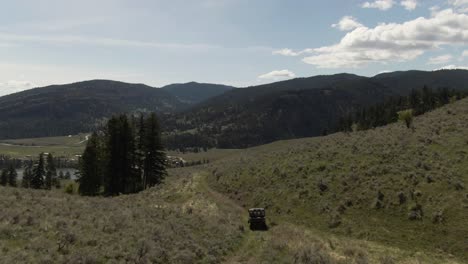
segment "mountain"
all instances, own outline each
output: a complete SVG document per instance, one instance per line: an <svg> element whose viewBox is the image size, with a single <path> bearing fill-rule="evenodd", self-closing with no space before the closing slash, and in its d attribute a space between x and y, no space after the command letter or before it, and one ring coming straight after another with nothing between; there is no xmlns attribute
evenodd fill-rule
<svg viewBox="0 0 468 264"><path fill-rule="evenodd" d="M165 86L161 88L176 97L182 102L187 104L192 105L196 104L213 97L220 95L229 90L235 89L235 87L223 85L192 82L181 84L173 84Z"/></svg>
<svg viewBox="0 0 468 264"><path fill-rule="evenodd" d="M333 129L343 115L359 107L372 105L383 101L390 97L408 94L413 89L420 89L426 85L434 89L444 87L467 91L468 71L460 70L447 70L431 72L413 71L381 74L371 78L348 74L325 75L290 80L257 86L236 89L223 85L191 83L170 85L159 89L141 84L131 84L113 81L97 80L38 88L6 96L0 97L0 138L15 138L57 136L92 131L104 119L114 114L141 111L156 111L161 117L167 143L170 147L213 146L228 148L247 147L267 143L277 140L321 135Z"/></svg>
<svg viewBox="0 0 468 264"><path fill-rule="evenodd" d="M0 97L0 138L16 138L65 135L91 131L104 119L114 114L138 111L155 111L159 113L173 112L187 106L165 90L158 89L141 84L130 84L121 82L102 80L93 80L63 85L54 85L25 91Z"/></svg>
<svg viewBox="0 0 468 264"><path fill-rule="evenodd" d="M422 84L432 88L441 88L445 87L449 88L467 90L468 88L468 70L442 70L429 72L423 71L416 71L400 71L380 74L372 78L375 81L401 94L407 94L412 88L420 86Z"/></svg>
<svg viewBox="0 0 468 264"><path fill-rule="evenodd" d="M225 148L241 148L263 144L277 140L320 135L329 131L336 127L340 118L346 114L360 107L370 106L382 102L388 98L409 94L414 89L421 89L425 86L435 89L442 88L448 88L463 91L468 91L468 71L462 70L426 72L418 71L398 72L381 74L371 78L348 74L342 74L301 78L258 86L232 90L216 97L211 98L188 110L168 118L164 122L170 147L181 148L180 142L192 141L194 145L200 143Z"/></svg>

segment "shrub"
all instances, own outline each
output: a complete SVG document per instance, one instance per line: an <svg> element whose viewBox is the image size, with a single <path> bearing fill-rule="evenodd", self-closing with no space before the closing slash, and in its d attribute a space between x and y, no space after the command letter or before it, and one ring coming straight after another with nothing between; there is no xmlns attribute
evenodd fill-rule
<svg viewBox="0 0 468 264"><path fill-rule="evenodd" d="M381 264L392 264L396 263L394 259L392 257L388 256L383 256L385 257L381 257L379 260Z"/></svg>
<svg viewBox="0 0 468 264"><path fill-rule="evenodd" d="M432 223L436 224L441 223L443 223L445 221L444 216L444 214L442 210L440 210L435 212L434 212L432 216Z"/></svg>
<svg viewBox="0 0 468 264"><path fill-rule="evenodd" d="M407 199L406 194L405 196L404 192L399 192L398 195L399 204L401 205L405 203Z"/></svg>
<svg viewBox="0 0 468 264"><path fill-rule="evenodd" d="M409 208L408 219L411 220L422 220L423 214L422 205L415 203L416 204L412 204Z"/></svg>
<svg viewBox="0 0 468 264"><path fill-rule="evenodd" d="M69 194L73 194L74 192L74 187L73 183L68 184L65 188L65 193Z"/></svg>
<svg viewBox="0 0 468 264"><path fill-rule="evenodd" d="M331 228L335 228L342 224L341 217L338 212L335 212L331 214L328 223L328 227Z"/></svg>
<svg viewBox="0 0 468 264"><path fill-rule="evenodd" d="M329 254L322 249L316 245L314 245L311 247L301 249L295 254L294 259L294 263L301 264L326 264L333 263L333 262Z"/></svg>
<svg viewBox="0 0 468 264"><path fill-rule="evenodd" d="M398 119L401 121L403 121L408 129L411 128L413 121L413 111L412 109L408 109L408 110L401 111L397 113L398 115Z"/></svg>

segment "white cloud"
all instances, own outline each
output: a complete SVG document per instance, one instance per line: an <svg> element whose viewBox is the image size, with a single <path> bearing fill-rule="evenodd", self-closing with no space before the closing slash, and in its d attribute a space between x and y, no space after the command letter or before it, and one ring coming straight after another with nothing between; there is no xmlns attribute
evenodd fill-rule
<svg viewBox="0 0 468 264"><path fill-rule="evenodd" d="M259 79L272 80L276 80L287 79L296 77L296 75L292 72L288 70L284 69L286 70L276 70L262 75L258 76Z"/></svg>
<svg viewBox="0 0 468 264"><path fill-rule="evenodd" d="M312 53L312 55L303 59L305 63L311 64L319 68L352 68L364 66L370 63L375 62L385 63L390 62L402 62L412 60L423 54L427 51L445 46L468 45L468 15L454 12L452 9L447 9L438 12L431 17L427 18L421 17L402 23L383 23L373 28L361 27L355 29L344 36L338 44L310 49L295 53L301 54L306 53Z"/></svg>
<svg viewBox="0 0 468 264"><path fill-rule="evenodd" d="M460 66L452 65L448 65L437 69L434 69L434 71L445 70L468 70L468 66Z"/></svg>
<svg viewBox="0 0 468 264"><path fill-rule="evenodd" d="M4 95L18 92L36 87L37 85L30 81L12 80L11 80L1 83L0 84L0 96Z"/></svg>
<svg viewBox="0 0 468 264"><path fill-rule="evenodd" d="M451 6L452 4L456 10L460 12L468 12L468 0L448 0L448 2Z"/></svg>
<svg viewBox="0 0 468 264"><path fill-rule="evenodd" d="M59 45L87 45L100 46L123 47L139 47L177 49L203 50L212 49L218 49L223 47L205 44L192 44L170 43L164 43L151 41L135 40L122 39L99 37L94 37L74 35L29 35L6 33L0 33L0 41L3 41L11 43L21 43L25 42L36 43L43 43Z"/></svg>
<svg viewBox="0 0 468 264"><path fill-rule="evenodd" d="M443 55L435 57L431 57L428 62L428 64L445 64L449 62L453 59L453 56L449 54L444 54L446 55Z"/></svg>
<svg viewBox="0 0 468 264"><path fill-rule="evenodd" d="M418 5L418 4L417 0L402 0L400 3L405 9L410 11L416 9L416 8Z"/></svg>
<svg viewBox="0 0 468 264"><path fill-rule="evenodd" d="M464 52L463 50L462 57L468 57L468 50L465 50Z"/></svg>
<svg viewBox="0 0 468 264"><path fill-rule="evenodd" d="M337 24L333 24L332 27L340 29L342 31L348 31L353 30L360 27L363 27L363 25L357 21L354 17L350 16L344 16Z"/></svg>
<svg viewBox="0 0 468 264"><path fill-rule="evenodd" d="M393 7L394 3L394 0L377 0L373 2L366 2L362 4L362 7L365 8L375 8L381 10L387 10Z"/></svg>
<svg viewBox="0 0 468 264"><path fill-rule="evenodd" d="M276 50L272 52L274 56L275 55L292 56L297 56L301 54L297 52L292 51L294 50L288 49L282 49L280 50Z"/></svg>

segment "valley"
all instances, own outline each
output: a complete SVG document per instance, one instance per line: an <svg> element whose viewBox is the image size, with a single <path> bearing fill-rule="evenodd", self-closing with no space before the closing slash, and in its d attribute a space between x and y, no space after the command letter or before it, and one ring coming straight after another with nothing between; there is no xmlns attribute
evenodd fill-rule
<svg viewBox="0 0 468 264"><path fill-rule="evenodd" d="M402 122L366 131L334 134L330 136L282 141L243 150L223 150L186 154L193 159L209 158L213 161L204 165L169 170L169 175L163 184L138 194L126 195L111 198L85 197L67 194L59 189L51 191L29 190L0 187L0 245L4 259L14 262L27 262L32 260L99 263L114 262L137 262L218 263L257 263L261 262L290 263L466 263L467 230L466 225L468 200L465 187L468 173L467 146L468 100L464 99L416 118L413 129L407 129ZM247 223L247 210L251 207L266 207L269 230L265 232L250 232Z"/></svg>

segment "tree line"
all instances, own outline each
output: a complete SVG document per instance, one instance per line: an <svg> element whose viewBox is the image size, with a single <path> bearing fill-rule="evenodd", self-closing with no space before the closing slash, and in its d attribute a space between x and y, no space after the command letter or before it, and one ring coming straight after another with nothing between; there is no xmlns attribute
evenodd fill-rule
<svg viewBox="0 0 468 264"><path fill-rule="evenodd" d="M122 115L112 117L103 129L92 134L80 160L79 172L79 194L88 196L101 195L113 195L135 193L161 183L166 175L166 157L161 139L161 130L158 118L154 112L146 116L142 114L138 117Z"/></svg>
<svg viewBox="0 0 468 264"><path fill-rule="evenodd" d="M408 128L411 126L412 117L420 115L457 100L464 98L466 93L445 88L441 88L434 90L426 86L418 90L412 90L408 96L402 96L390 98L382 103L367 107L361 107L341 117L338 124L337 129L331 132L342 131L347 132L359 130L365 130L386 125L391 123L396 122L400 119L405 122Z"/></svg>
<svg viewBox="0 0 468 264"><path fill-rule="evenodd" d="M23 168L31 165L32 159L29 157L19 158L15 158L8 155L0 154L0 169L8 169L12 166L17 169ZM53 161L56 168L77 168L79 163L75 160L65 157L57 157L53 156Z"/></svg>
<svg viewBox="0 0 468 264"><path fill-rule="evenodd" d="M54 161L53 155L50 153L46 155L44 153L40 153L37 161L32 161L26 164L21 181L21 187L26 188L41 189L45 189L50 190L54 185L56 188L60 188L60 182ZM7 168L6 168L1 171L0 180L0 185L14 187L18 187L17 181L18 175L15 166L11 165Z"/></svg>

